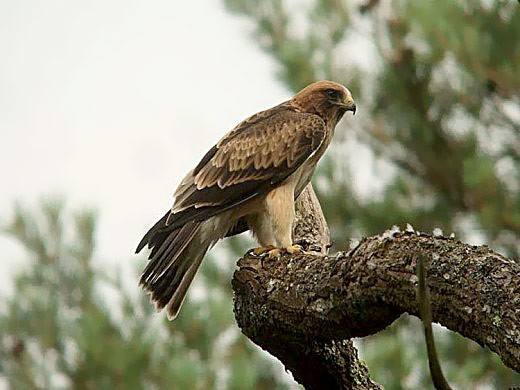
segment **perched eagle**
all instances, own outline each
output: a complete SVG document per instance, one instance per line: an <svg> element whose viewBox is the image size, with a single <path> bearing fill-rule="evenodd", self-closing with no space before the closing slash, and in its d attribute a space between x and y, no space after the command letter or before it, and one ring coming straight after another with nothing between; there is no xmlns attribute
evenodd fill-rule
<svg viewBox="0 0 520 390"><path fill-rule="evenodd" d="M282 251L293 253L302 251L301 247L292 243L292 229L295 212L295 200L309 182L319 160L330 143L335 127L346 111L355 112L356 106L349 90L340 84L329 81L319 81L304 88L291 99L272 108L255 114L240 123L210 149L195 168L186 175L175 192L175 200L173 206L143 237L137 248L136 253L140 252L146 245L150 248L149 261L140 279L140 285L151 294L151 299L159 310L167 307L168 319L174 319L178 313L191 283L207 250L222 238L250 230L257 239L261 247L255 249L255 253L268 253L271 257Z"/></svg>

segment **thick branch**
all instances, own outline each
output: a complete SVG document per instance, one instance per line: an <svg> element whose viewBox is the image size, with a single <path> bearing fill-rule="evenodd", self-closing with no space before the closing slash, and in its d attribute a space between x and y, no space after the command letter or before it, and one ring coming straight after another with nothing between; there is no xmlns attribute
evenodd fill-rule
<svg viewBox="0 0 520 390"><path fill-rule="evenodd" d="M280 359L287 369L291 371L296 380L308 389L346 388L351 389L380 389L380 386L370 380L367 367L358 359L357 352L351 340L329 340L316 338L312 339L302 335L298 337L292 337L288 334L277 332L271 332L274 325L263 328L261 321L248 324L246 319L251 319L258 314L263 318L269 317L269 313L263 311L261 302L259 306L241 303L249 301L250 295L262 290L267 295L271 287L267 285L255 287L247 291L243 289L255 278L249 279L249 272L256 273L255 268L247 271L247 263L243 269L245 273L238 272L235 276L233 283L235 290L235 309L237 321L245 334L258 345ZM318 201L310 183L299 197L296 206L296 222L293 232L294 241L301 243L310 251L323 255L327 254L330 243L330 234ZM270 273L265 268L266 276ZM255 267L261 263L255 262ZM258 310L262 312L249 312ZM239 281L242 277L246 278Z"/></svg>
<svg viewBox="0 0 520 390"><path fill-rule="evenodd" d="M520 265L494 252L485 246L471 246L454 239L426 235L413 232L398 232L364 239L355 250L330 257L315 254L287 256L262 262L257 258L248 255L239 261L239 270L235 272L233 280L236 319L245 334L258 344L277 356L297 345L300 354L302 345L307 345L309 357L315 352L318 345L325 349L341 340L373 334L388 326L403 313L418 315L419 309L415 295L417 280L415 269L418 254L424 254L427 280L431 294L433 320L495 351L507 366L520 372ZM293 359L304 359L306 356L295 355ZM291 365L284 361L290 370Z"/></svg>

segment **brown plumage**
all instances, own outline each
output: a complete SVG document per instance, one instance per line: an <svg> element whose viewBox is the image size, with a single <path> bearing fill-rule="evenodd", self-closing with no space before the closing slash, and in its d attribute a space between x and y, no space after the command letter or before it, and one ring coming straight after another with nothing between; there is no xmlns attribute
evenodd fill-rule
<svg viewBox="0 0 520 390"><path fill-rule="evenodd" d="M300 248L292 245L291 233L294 216L294 201L309 182L317 163L330 143L336 125L346 111L355 111L356 107L349 91L341 85L330 81L320 81L306 87L289 100L279 105L251 116L239 124L210 149L195 168L187 174L175 192L175 201L173 206L146 234L137 247L137 253L147 244L150 249L149 262L140 279L141 286L151 294L151 298L159 311L166 306L168 316L171 320L177 315L190 285L207 250L219 239L251 229L263 248L278 248L292 252Z"/></svg>

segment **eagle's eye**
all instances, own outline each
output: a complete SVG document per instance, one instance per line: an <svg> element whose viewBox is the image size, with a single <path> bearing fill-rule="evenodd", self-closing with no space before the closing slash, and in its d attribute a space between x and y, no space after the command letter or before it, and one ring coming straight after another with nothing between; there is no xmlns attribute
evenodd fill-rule
<svg viewBox="0 0 520 390"><path fill-rule="evenodd" d="M332 89L328 89L327 88L326 93L329 99L334 100L340 100L340 92L336 90Z"/></svg>

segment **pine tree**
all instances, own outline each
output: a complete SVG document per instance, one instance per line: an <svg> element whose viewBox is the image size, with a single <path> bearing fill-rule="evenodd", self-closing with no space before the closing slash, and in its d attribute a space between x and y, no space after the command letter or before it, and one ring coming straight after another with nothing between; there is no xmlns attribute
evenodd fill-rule
<svg viewBox="0 0 520 390"><path fill-rule="evenodd" d="M155 313L145 294L137 288L137 271L126 272L94 260L96 215L89 211L77 212L71 218L64 210L63 202L47 200L38 211L16 206L13 221L5 231L27 250L31 262L15 278L13 292L0 307L0 375L12 389L60 388L103 389L107 388L122 389L144 388L159 389L206 389L219 388L242 389L266 389L286 387L272 363L237 330L232 313L230 277L231 270L219 266L213 261L206 261L198 282L204 285L198 298L191 295L180 316L173 323ZM130 284L122 275L132 275Z"/></svg>

